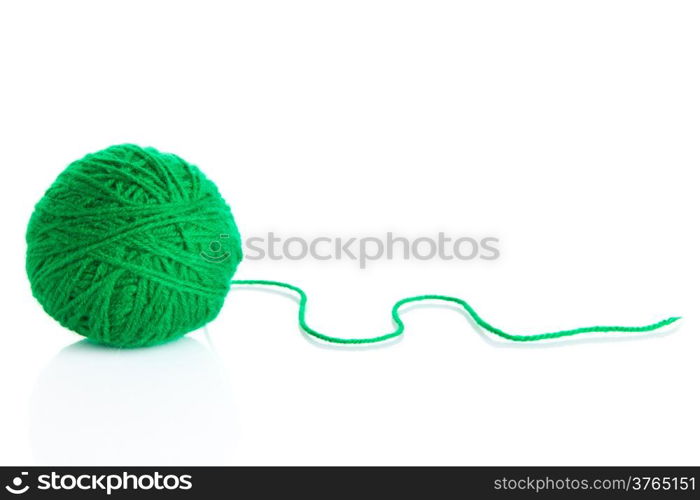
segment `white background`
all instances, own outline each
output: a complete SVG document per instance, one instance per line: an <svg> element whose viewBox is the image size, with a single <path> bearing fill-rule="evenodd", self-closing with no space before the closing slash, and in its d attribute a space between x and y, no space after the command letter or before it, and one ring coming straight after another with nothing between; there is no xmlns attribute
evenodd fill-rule
<svg viewBox="0 0 700 500"><path fill-rule="evenodd" d="M698 170L700 158L700 4L691 1L483 2L390 1L314 2L7 2L0 10L0 122L2 181L0 388L0 463L5 464L632 464L699 464L698 361ZM110 144L132 142L173 152L200 166L231 204L243 236L272 230L284 235L373 235L391 231L412 237L437 234L498 236L502 257L495 262L383 261L361 271L354 262L244 261L236 277L288 280L310 292L309 321L319 330L336 335L369 336L391 330L389 311L394 300L411 294L442 293L464 297L491 323L513 333L531 333L596 324L646 324L675 314L685 316L679 328L657 335L587 338L537 345L508 345L481 334L463 315L444 307L405 310L406 335L399 343L371 349L343 349L310 342L296 328L296 302L277 294L233 289L220 316L203 331L163 347L122 351L90 346L47 316L32 296L24 269L24 232L34 204L67 163Z"/></svg>

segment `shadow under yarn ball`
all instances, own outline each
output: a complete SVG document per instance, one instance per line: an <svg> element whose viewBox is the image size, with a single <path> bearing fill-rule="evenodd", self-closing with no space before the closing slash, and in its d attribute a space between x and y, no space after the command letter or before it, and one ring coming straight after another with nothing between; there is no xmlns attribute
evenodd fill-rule
<svg viewBox="0 0 700 500"><path fill-rule="evenodd" d="M36 206L28 225L26 267L33 293L47 313L67 328L100 343L122 347L146 346L169 341L201 327L215 318L222 307L235 271L242 257L240 237L230 209L215 185L198 168L175 155L133 145L118 145L90 154L72 163L61 173Z"/></svg>

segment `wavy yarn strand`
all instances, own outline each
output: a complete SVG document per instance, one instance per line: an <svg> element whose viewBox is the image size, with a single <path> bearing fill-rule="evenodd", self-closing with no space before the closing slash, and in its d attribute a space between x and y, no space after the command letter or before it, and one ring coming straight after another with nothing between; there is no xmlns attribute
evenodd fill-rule
<svg viewBox="0 0 700 500"><path fill-rule="evenodd" d="M251 286L264 286L281 288L293 291L299 296L298 323L301 329L309 335L326 342L337 344L370 344L384 342L400 336L404 333L405 325L399 314L401 307L410 303L426 301L440 301L457 304L463 308L478 326L485 330L506 340L518 342L528 342L554 339L588 333L609 333L613 332L636 333L651 332L665 327L678 321L682 317L671 317L652 324L634 327L626 326L594 326L563 330L540 334L528 335L511 334L495 327L481 318L475 310L463 299L445 295L428 294L403 298L395 303L391 311L392 320L396 326L394 330L388 333L372 337L362 338L346 338L333 336L321 333L309 326L306 320L307 295L301 288L284 282L265 280L232 280L232 285Z"/></svg>

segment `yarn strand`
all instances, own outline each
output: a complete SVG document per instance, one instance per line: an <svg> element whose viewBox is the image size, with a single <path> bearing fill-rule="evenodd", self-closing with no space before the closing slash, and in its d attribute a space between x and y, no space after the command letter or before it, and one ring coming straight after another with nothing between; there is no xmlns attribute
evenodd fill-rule
<svg viewBox="0 0 700 500"><path fill-rule="evenodd" d="M518 342L527 342L554 339L588 333L607 333L614 332L637 333L656 331L677 321L682 317L670 317L652 324L634 327L624 326L591 326L531 335L519 335L507 333L493 326L480 317L474 309L463 299L451 296L430 294L408 297L398 300L392 308L391 313L392 319L396 327L392 332L368 338L346 338L327 335L311 328L306 321L306 308L308 300L307 294L301 288L284 282L267 280L232 280L231 285L250 286L264 286L281 288L293 291L299 296L298 323L301 329L309 335L326 342L338 344L370 344L383 342L401 336L405 329L405 325L399 314L401 307L410 303L425 301L440 301L457 304L463 308L477 325L483 329L506 340Z"/></svg>

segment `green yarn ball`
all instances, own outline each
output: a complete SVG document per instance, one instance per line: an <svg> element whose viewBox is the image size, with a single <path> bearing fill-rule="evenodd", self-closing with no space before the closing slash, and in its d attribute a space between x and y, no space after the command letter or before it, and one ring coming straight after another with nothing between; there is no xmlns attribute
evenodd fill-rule
<svg viewBox="0 0 700 500"><path fill-rule="evenodd" d="M242 257L240 237L230 209L215 185L195 166L174 155L132 145L117 145L88 155L72 163L61 173L36 206L27 229L26 267L33 294L48 314L65 327L99 343L121 347L149 346L172 340L201 327L216 317L230 288L230 282Z"/></svg>

